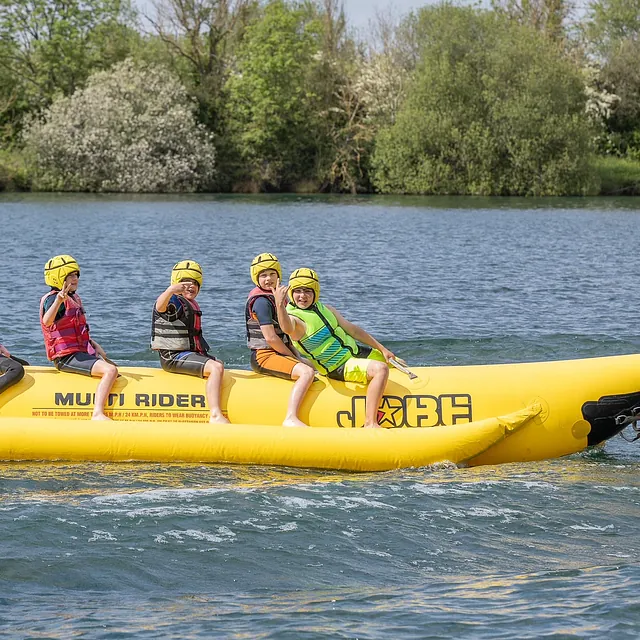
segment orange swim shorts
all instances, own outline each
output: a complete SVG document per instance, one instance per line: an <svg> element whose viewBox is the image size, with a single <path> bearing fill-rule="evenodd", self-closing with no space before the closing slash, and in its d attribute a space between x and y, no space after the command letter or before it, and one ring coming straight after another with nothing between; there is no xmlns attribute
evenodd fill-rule
<svg viewBox="0 0 640 640"><path fill-rule="evenodd" d="M293 369L300 361L291 356L286 356L279 353L272 349L260 349L258 350L252 350L251 357L251 367L254 372L266 375L269 375L290 380Z"/></svg>

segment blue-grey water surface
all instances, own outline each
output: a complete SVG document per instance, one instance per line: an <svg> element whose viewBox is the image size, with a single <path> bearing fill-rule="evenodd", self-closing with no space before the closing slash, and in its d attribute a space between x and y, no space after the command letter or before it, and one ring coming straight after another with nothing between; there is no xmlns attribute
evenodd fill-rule
<svg viewBox="0 0 640 640"><path fill-rule="evenodd" d="M375 474L354 474L222 465L0 463L0 636L23 638L452 638L637 638L640 634L640 446L615 438L603 449L545 462L462 469L449 466ZM53 254L70 253L82 264L80 289L94 334L112 359L123 365L159 366L147 347L151 304L168 283L171 266L184 257L200 261L206 273L200 298L206 334L215 352L229 367L248 368L242 315L252 257L263 250L277 253L286 273L303 265L319 271L324 297L414 365L487 363L562 359L640 352L638 300L640 200L575 199L555 200L346 197L128 197L1 195L0 342L35 365L46 363L38 321L43 265Z"/></svg>

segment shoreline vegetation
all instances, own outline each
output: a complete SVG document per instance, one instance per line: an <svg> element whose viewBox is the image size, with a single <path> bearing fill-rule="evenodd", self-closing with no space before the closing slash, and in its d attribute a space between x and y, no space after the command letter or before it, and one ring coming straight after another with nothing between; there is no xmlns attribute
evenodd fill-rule
<svg viewBox="0 0 640 640"><path fill-rule="evenodd" d="M610 156L594 158L595 169L599 178L600 187L597 192L587 195L606 196L640 196L640 161ZM15 156L0 153L0 192L40 192L31 188L31 179L22 159L19 155ZM318 184L307 180L291 186L290 190L279 193L306 194L315 194L322 193ZM207 193L251 194L266 193L259 189L257 185L250 183L235 184L230 191L211 191ZM375 195L375 191L369 192L362 191L357 193Z"/></svg>
<svg viewBox="0 0 640 640"><path fill-rule="evenodd" d="M125 0L16 0L0 5L0 191L41 191L127 193L318 193L521 196L640 195L640 0L590 0L578 15L569 0L493 0L489 8L444 0L395 18L380 14L364 35L349 27L340 0L192 0L158 0L143 15Z"/></svg>

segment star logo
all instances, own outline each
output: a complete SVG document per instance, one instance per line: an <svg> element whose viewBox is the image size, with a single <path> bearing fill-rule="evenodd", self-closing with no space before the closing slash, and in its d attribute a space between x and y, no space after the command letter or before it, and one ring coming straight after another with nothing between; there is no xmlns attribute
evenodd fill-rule
<svg viewBox="0 0 640 640"><path fill-rule="evenodd" d="M378 411L378 423L382 426L386 424L391 427L397 427L401 426L403 418L402 412L403 406L402 399L394 396L384 396Z"/></svg>

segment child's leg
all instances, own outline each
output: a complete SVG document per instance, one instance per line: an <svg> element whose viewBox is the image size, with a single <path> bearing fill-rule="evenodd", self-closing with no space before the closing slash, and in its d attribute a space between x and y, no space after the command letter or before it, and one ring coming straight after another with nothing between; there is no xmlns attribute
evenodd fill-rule
<svg viewBox="0 0 640 640"><path fill-rule="evenodd" d="M309 426L300 420L298 413L305 395L313 381L316 372L310 365L300 362L297 358L279 353L272 349L252 350L251 359L251 368L257 373L281 378L287 380L293 380L294 384L289 399L286 416L282 424L289 427L304 427Z"/></svg>
<svg viewBox="0 0 640 640"><path fill-rule="evenodd" d="M389 374L389 368L386 362L381 362L376 360L372 360L368 363L367 370L367 377L370 381L367 389L366 400L365 423L364 428L379 428L377 413L385 389Z"/></svg>
<svg viewBox="0 0 640 640"><path fill-rule="evenodd" d="M59 371L101 378L95 394L95 398L94 409L92 419L97 420L110 420L104 413L109 394L118 375L118 371L116 366L98 358L97 356L83 352L78 352L63 357L54 361L54 365Z"/></svg>
<svg viewBox="0 0 640 640"><path fill-rule="evenodd" d="M221 388L223 379L224 367L223 363L208 355L192 352L171 352L160 357L162 369L167 372L206 378L205 391L210 410L210 423L230 423L222 412L220 405Z"/></svg>
<svg viewBox="0 0 640 640"><path fill-rule="evenodd" d="M0 356L0 392L18 383L24 377L24 369L22 365L13 359L2 356Z"/></svg>
<svg viewBox="0 0 640 640"><path fill-rule="evenodd" d="M101 377L95 395L94 412L93 410L92 420L111 420L105 415L104 411L110 392L118 376L118 371L117 367L98 358L91 369L91 377Z"/></svg>
<svg viewBox="0 0 640 640"><path fill-rule="evenodd" d="M222 412L220 405L220 399L224 370L224 366L222 362L210 358L205 365L203 375L207 378L206 387L206 395L210 410L210 423L229 423L229 421Z"/></svg>
<svg viewBox="0 0 640 640"><path fill-rule="evenodd" d="M389 367L384 358L377 350L370 350L368 358L351 358L335 372L329 374L330 378L337 379L364 384L368 383L366 398L365 421L363 427L368 428L380 428L377 415L389 374Z"/></svg>
<svg viewBox="0 0 640 640"><path fill-rule="evenodd" d="M295 381L290 396L288 405L287 414L282 426L292 426L296 427L309 426L300 420L298 415L301 404L306 394L314 379L315 370L304 363L298 362L294 367L291 373L291 379Z"/></svg>

